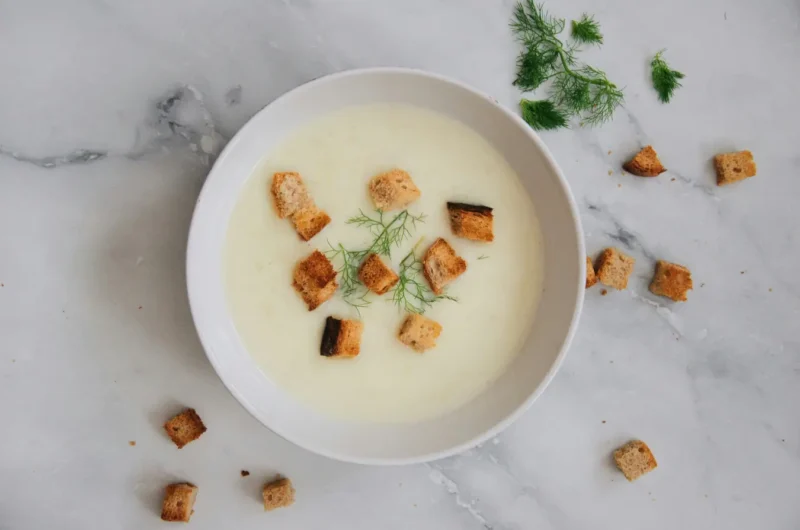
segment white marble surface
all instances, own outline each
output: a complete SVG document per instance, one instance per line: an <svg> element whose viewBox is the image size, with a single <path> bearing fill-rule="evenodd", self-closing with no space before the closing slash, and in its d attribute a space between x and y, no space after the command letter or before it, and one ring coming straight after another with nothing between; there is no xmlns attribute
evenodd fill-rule
<svg viewBox="0 0 800 530"><path fill-rule="evenodd" d="M207 362L195 335L184 292L184 247L193 204L214 152L257 110L285 91L316 76L348 68L382 65L415 66L459 78L513 107L520 96L511 85L515 48L507 27L511 3L485 0L334 1L312 0L0 1L0 337L0 529L156 528L162 485L173 479L190 479L201 487L191 528L510 529L675 528L800 528L800 282L799 275L800 117L795 100L800 77L800 8L795 0L562 1L548 6L567 18L590 10L602 22L607 44L587 55L626 90L627 103L613 122L599 129L571 129L542 135L569 179L582 213L590 251L615 243L638 259L630 290L601 296L599 287L589 291L577 339L553 385L520 421L496 439L461 456L427 465L381 469L342 464L301 451L260 426L228 394ZM674 305L647 293L648 277L656 257L684 263L694 271L696 288L686 304ZM649 442L661 467L629 485L610 463L611 449L634 436ZM722 189L715 187L709 158L718 151L751 148L759 165L759 177ZM647 59L664 46L672 63L689 76L671 106L660 105L647 82ZM210 428L201 441L177 452L159 426L183 404L197 407ZM299 502L291 509L264 515L258 499L260 483L274 472L283 472L295 480ZM623 159L647 142L655 145L670 171L656 180L619 174Z"/></svg>

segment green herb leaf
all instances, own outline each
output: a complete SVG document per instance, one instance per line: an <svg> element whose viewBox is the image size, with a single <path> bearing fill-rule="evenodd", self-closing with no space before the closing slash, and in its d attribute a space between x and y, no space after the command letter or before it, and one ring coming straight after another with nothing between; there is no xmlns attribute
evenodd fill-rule
<svg viewBox="0 0 800 530"><path fill-rule="evenodd" d="M663 103L668 103L672 97L675 90L683 85L678 81L686 76L682 73L671 69L667 63L662 59L662 55L667 50L661 50L656 54L651 63L652 71L652 82L660 100Z"/></svg>
<svg viewBox="0 0 800 530"><path fill-rule="evenodd" d="M531 101L526 99L521 99L520 104L523 119L533 128L537 130L551 130L566 127L567 125L568 116L557 107L552 101L546 100Z"/></svg>
<svg viewBox="0 0 800 530"><path fill-rule="evenodd" d="M572 38L581 43L602 45L603 41L603 36L600 31L599 23L596 22L593 17L585 13L584 13L579 21L572 20L571 24L572 28L571 33Z"/></svg>

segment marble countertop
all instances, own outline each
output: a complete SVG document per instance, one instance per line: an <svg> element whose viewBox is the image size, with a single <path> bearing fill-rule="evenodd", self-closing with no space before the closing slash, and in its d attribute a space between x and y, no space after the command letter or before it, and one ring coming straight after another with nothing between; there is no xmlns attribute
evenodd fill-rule
<svg viewBox="0 0 800 530"><path fill-rule="evenodd" d="M563 169L578 201L591 253L613 244L634 256L638 265L627 292L588 291L577 339L551 387L516 424L490 442L459 456L426 465L385 468L340 464L298 449L257 423L226 391L203 354L188 311L184 281L185 242L194 202L216 152L251 115L282 93L317 76L350 68L384 65L416 67L455 77L514 107L520 95L511 85L516 49L507 27L512 1L454 0L393 2L360 0L198 1L43 0L0 4L0 225L0 529L157 528L163 484L185 478L201 486L190 528L508 529L675 528L797 529L800 524L800 381L800 208L800 115L794 102L800 79L800 8L795 0L727 0L658 2L573 0L550 5L561 17L576 17L585 10L597 15L607 43L585 55L626 89L626 105L609 125L541 134ZM672 305L646 291L653 261L663 258L690 266L696 282L688 303ZM613 466L611 451L632 437L649 442L660 464L656 472L629 484ZM178 452L165 437L160 424L183 405L196 406L210 428L202 440ZM759 167L758 177L724 188L716 187L710 159L716 152L752 149ZM660 105L648 83L647 61L660 48L687 77L670 106ZM278 471L294 479L299 496L293 508L264 515L258 495L262 481ZM655 180L620 173L620 164L641 146L653 143L669 171Z"/></svg>

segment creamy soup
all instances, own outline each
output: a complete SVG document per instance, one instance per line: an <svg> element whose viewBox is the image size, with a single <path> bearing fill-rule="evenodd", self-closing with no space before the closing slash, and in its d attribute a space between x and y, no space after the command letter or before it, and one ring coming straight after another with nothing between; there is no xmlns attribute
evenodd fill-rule
<svg viewBox="0 0 800 530"><path fill-rule="evenodd" d="M503 373L519 351L532 325L541 291L543 267L541 236L534 208L516 173L487 141L460 122L423 108L394 104L351 107L329 114L294 131L267 155L245 185L230 220L224 254L224 278L230 311L241 339L266 376L297 399L335 418L374 422L412 422L436 417L468 403ZM446 288L457 301L438 301L424 314L444 327L435 347L421 354L396 339L405 314L391 302L391 294L367 296L372 303L358 312L343 301L341 293L311 312L291 285L295 264L316 249L327 251L331 243L360 249L372 242L368 231L345 222L360 211L375 213L367 190L370 177L393 168L405 169L422 192L421 198L408 207L409 212L427 216L410 237L386 259L396 272L400 261L417 242L421 254L437 237L444 237L469 264L466 272ZM317 205L330 215L333 221L308 243L302 242L287 219L278 219L269 190L273 173L281 171L299 171ZM456 237L451 230L445 204L448 200L494 207L494 242L480 243ZM320 356L321 337L327 316L360 319L364 325L360 356L349 359Z"/></svg>

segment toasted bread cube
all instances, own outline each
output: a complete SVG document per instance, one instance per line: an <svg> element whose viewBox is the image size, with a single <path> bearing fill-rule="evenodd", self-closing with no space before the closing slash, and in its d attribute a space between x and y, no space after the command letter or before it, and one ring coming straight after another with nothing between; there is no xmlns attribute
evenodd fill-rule
<svg viewBox="0 0 800 530"><path fill-rule="evenodd" d="M287 507L293 504L295 499L295 490L290 480L286 478L282 478L266 484L263 489L263 498L265 511L271 511L278 508Z"/></svg>
<svg viewBox="0 0 800 530"><path fill-rule="evenodd" d="M169 436L179 449L200 437L207 430L200 417L193 408L190 408L172 418L163 425Z"/></svg>
<svg viewBox="0 0 800 530"><path fill-rule="evenodd" d="M341 357L350 358L358 356L360 352L360 345L363 328L363 322L352 320L340 320L333 317L327 317L320 348L320 355L328 357Z"/></svg>
<svg viewBox="0 0 800 530"><path fill-rule="evenodd" d="M721 154L716 155L714 160L717 177L717 185L721 186L743 180L756 175L757 168L752 153L748 150L738 152Z"/></svg>
<svg viewBox="0 0 800 530"><path fill-rule="evenodd" d="M294 270L293 286L303 299L311 311L332 297L338 286L336 279L336 272L329 260L321 251L315 250L312 254L299 262Z"/></svg>
<svg viewBox="0 0 800 530"><path fill-rule="evenodd" d="M443 239L439 237L426 252L423 259L423 272L434 293L438 295L442 294L444 287L466 271L467 267L465 260L458 256L453 248Z"/></svg>
<svg viewBox="0 0 800 530"><path fill-rule="evenodd" d="M310 196L300 174L295 172L274 173L271 189L278 215L280 219L290 217L300 210L313 205L313 201Z"/></svg>
<svg viewBox="0 0 800 530"><path fill-rule="evenodd" d="M401 326L398 336L399 340L416 351L421 353L436 346L436 340L442 332L442 326L438 323L428 318L418 314L409 314Z"/></svg>
<svg viewBox="0 0 800 530"><path fill-rule="evenodd" d="M657 463L655 458L648 446L643 441L632 441L617 449L614 453L614 459L618 468L620 469L628 481L632 481L651 471L657 467Z"/></svg>
<svg viewBox="0 0 800 530"><path fill-rule="evenodd" d="M359 278L364 285L370 290L379 295L382 295L389 291L399 280L399 276L388 266L383 261L376 253L371 253L362 264L359 270Z"/></svg>
<svg viewBox="0 0 800 530"><path fill-rule="evenodd" d="M645 147L629 161L623 165L623 168L630 173L643 177L655 177L667 170L659 160L656 151L649 145Z"/></svg>
<svg viewBox="0 0 800 530"><path fill-rule="evenodd" d="M410 176L406 171L399 169L395 169L388 172L373 177L369 185L369 191L376 208L383 211L387 211L404 208L419 198L421 193L412 180Z"/></svg>
<svg viewBox="0 0 800 530"><path fill-rule="evenodd" d="M162 507L161 519L165 521L176 522L189 522L191 516L193 512L193 507L197 494L198 488L190 483L177 483L166 486Z"/></svg>
<svg viewBox="0 0 800 530"><path fill-rule="evenodd" d="M657 262L655 274L648 289L654 294L672 299L674 301L687 301L687 291L693 289L691 274L689 269L683 266L660 260Z"/></svg>
<svg viewBox="0 0 800 530"><path fill-rule="evenodd" d="M591 287L596 284L598 280L591 260L588 256L586 259L586 271L585 288L587 289Z"/></svg>
<svg viewBox="0 0 800 530"><path fill-rule="evenodd" d="M604 250L599 259L596 270L599 281L605 285L621 290L627 288L628 279L632 272L635 264L635 259L624 254L616 248L609 248Z"/></svg>
<svg viewBox="0 0 800 530"><path fill-rule="evenodd" d="M493 227L493 209L489 207L480 205L474 205L462 203L448 202L447 205L452 230L455 235L461 237L475 241L490 242L494 240Z"/></svg>
<svg viewBox="0 0 800 530"><path fill-rule="evenodd" d="M331 219L328 214L314 205L307 207L299 210L292 215L291 219L299 236L305 241L309 241L312 238L330 223Z"/></svg>

